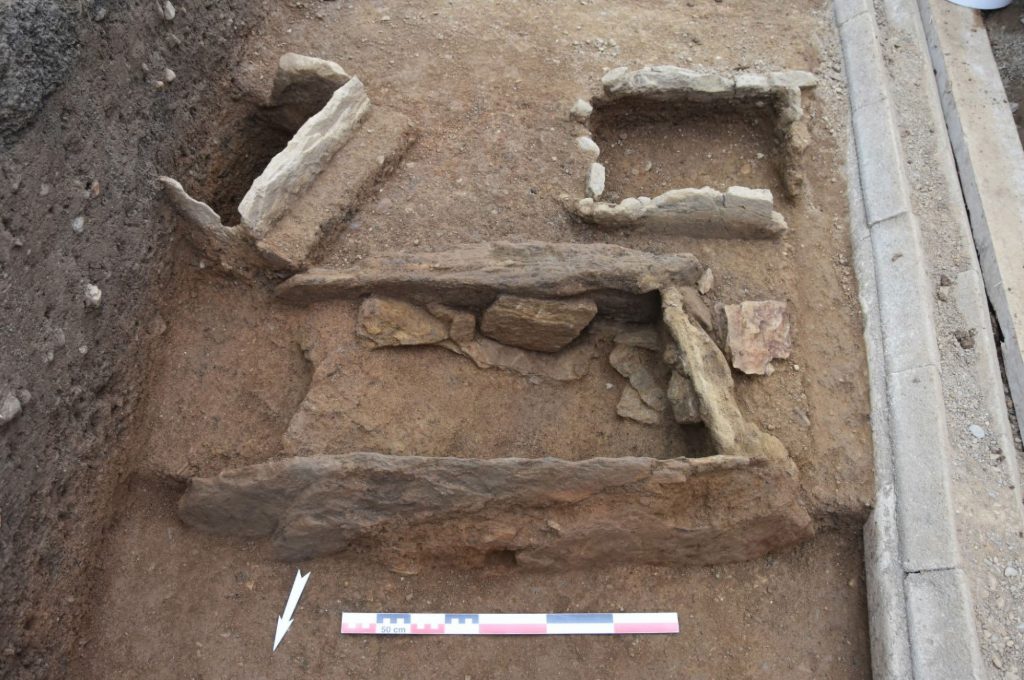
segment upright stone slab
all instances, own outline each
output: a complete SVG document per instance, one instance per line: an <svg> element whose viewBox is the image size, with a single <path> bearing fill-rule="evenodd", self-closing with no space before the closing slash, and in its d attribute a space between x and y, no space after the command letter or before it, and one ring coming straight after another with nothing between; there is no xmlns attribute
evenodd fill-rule
<svg viewBox="0 0 1024 680"><path fill-rule="evenodd" d="M343 87L336 90L326 105L303 124L283 150L274 157L243 198L238 208L244 227L254 239L263 238L294 201L313 181L337 151L349 140L357 126L370 109L370 101L360 80L352 77Z"/></svg>
<svg viewBox="0 0 1024 680"><path fill-rule="evenodd" d="M578 337L597 313L597 305L588 298L549 300L502 295L484 311L481 322L481 330L484 335L504 344L540 352L555 352L563 348Z"/></svg>

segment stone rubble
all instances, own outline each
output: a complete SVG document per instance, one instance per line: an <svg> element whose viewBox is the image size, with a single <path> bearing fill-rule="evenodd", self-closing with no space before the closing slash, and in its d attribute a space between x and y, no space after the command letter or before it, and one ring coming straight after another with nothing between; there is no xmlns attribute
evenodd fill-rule
<svg viewBox="0 0 1024 680"><path fill-rule="evenodd" d="M375 347L434 345L469 358L480 368L496 368L511 371L527 377L564 381L578 380L587 374L595 351L591 345L583 344L553 354L536 352L505 345L486 337L476 336L476 316L471 312L438 303L430 303L426 309L404 301L376 296L371 296L364 300L359 309L356 334L371 341Z"/></svg>
<svg viewBox="0 0 1024 680"><path fill-rule="evenodd" d="M571 119L579 123L586 124L588 121L593 111L593 107L588 101L581 99L577 99L570 111L570 115Z"/></svg>
<svg viewBox="0 0 1024 680"><path fill-rule="evenodd" d="M576 339L597 314L597 306L592 300L585 298L550 300L501 295L484 312L481 319L480 329L483 334L503 344L539 352L557 352Z"/></svg>
<svg viewBox="0 0 1024 680"><path fill-rule="evenodd" d="M724 307L727 325L726 341L733 367L749 375L761 375L770 374L772 370L770 364L773 359L789 358L791 350L790 323L786 302L770 301L748 301Z"/></svg>

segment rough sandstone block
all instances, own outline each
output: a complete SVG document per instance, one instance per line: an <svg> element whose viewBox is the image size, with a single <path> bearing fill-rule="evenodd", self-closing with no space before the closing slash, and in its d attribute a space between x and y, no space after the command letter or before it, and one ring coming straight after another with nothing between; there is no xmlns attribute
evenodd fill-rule
<svg viewBox="0 0 1024 680"><path fill-rule="evenodd" d="M357 335L370 339L377 347L392 346L432 344L448 339L448 328L445 322L420 307L398 300L372 296L364 301L360 307L357 320Z"/></svg>
<svg viewBox="0 0 1024 680"><path fill-rule="evenodd" d="M799 502L799 485L784 465L737 456L715 456L700 459L596 458L573 463L553 458L484 460L353 453L344 455L289 458L221 473L216 477L192 479L178 506L179 516L188 525L211 533L252 538L269 537L279 559L300 560L342 551L354 545L373 545L399 564L427 556L461 564L480 564L493 552L512 552L520 566L538 568L619 564L709 564L750 559L811 536L811 520Z"/></svg>
<svg viewBox="0 0 1024 680"><path fill-rule="evenodd" d="M313 269L294 276L278 286L277 295L284 300L304 304L335 298L351 298L373 293L410 300L422 304L439 303L482 310L502 294L549 299L587 295L597 304L599 314L632 321L650 321L658 317L658 289L667 285L694 285L702 272L699 262L689 253L661 255L604 244L580 244L536 242L508 243L499 242L464 246L450 251L399 253L366 258L346 269Z"/></svg>
<svg viewBox="0 0 1024 680"><path fill-rule="evenodd" d="M481 321L481 333L503 344L540 352L556 352L575 340L597 313L597 305L590 299L548 300L502 295L484 311Z"/></svg>

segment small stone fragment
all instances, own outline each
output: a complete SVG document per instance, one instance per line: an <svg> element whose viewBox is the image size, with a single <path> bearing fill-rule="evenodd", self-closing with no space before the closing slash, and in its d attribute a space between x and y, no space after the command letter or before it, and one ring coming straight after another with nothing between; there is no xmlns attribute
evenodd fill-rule
<svg viewBox="0 0 1024 680"><path fill-rule="evenodd" d="M73 232L77 234L80 234L84 232L85 225L85 221L84 216L79 215L74 218L71 225Z"/></svg>
<svg viewBox="0 0 1024 680"><path fill-rule="evenodd" d="M595 160L600 156L600 148L591 137L583 135L577 138L577 145L581 152L590 159Z"/></svg>
<svg viewBox="0 0 1024 680"><path fill-rule="evenodd" d="M4 427L20 415L22 411L22 403L15 394L8 392L0 400L0 427Z"/></svg>
<svg viewBox="0 0 1024 680"><path fill-rule="evenodd" d="M954 333L955 338L963 349L973 349L975 346L975 341L976 329L972 328L970 329L957 329Z"/></svg>
<svg viewBox="0 0 1024 680"><path fill-rule="evenodd" d="M102 298L102 292L100 288L94 284L90 283L85 286L84 295L84 301L86 306L92 308L97 308L100 306Z"/></svg>
<svg viewBox="0 0 1024 680"><path fill-rule="evenodd" d="M502 295L484 312L481 322L481 333L503 344L541 352L556 352L575 340L597 313L597 305L587 298L548 300Z"/></svg>
<svg viewBox="0 0 1024 680"><path fill-rule="evenodd" d="M176 15L176 9L170 0L164 0L163 3L158 5L162 16L167 22L173 21Z"/></svg>
<svg viewBox="0 0 1024 680"><path fill-rule="evenodd" d="M448 330L444 322L418 306L395 299L373 296L364 301L360 307L357 322L357 335L369 339L378 347L434 344L448 339Z"/></svg>
<svg viewBox="0 0 1024 680"><path fill-rule="evenodd" d="M639 392L630 385L626 385L624 389L616 410L617 414L621 417L633 420L642 424L653 425L660 422L660 414L646 405L641 398Z"/></svg>
<svg viewBox="0 0 1024 680"><path fill-rule="evenodd" d="M580 123L587 123L593 111L593 108L591 104L585 100L581 99L577 99L570 112L570 115L572 119Z"/></svg>
<svg viewBox="0 0 1024 680"><path fill-rule="evenodd" d="M621 375L629 380L631 385L637 392L644 404L658 412L663 411L666 407L666 398L665 391L658 382L648 365L652 358L649 351L627 345L617 344L610 354L609 362Z"/></svg>
<svg viewBox="0 0 1024 680"><path fill-rule="evenodd" d="M986 435L986 431L981 427L975 424L970 424L968 429L971 435L976 439L983 439Z"/></svg>
<svg viewBox="0 0 1024 680"><path fill-rule="evenodd" d="M674 419L678 424L696 424L702 422L699 407L699 401L691 380L675 370L671 373L667 393L667 400L671 406Z"/></svg>
<svg viewBox="0 0 1024 680"><path fill-rule="evenodd" d="M473 341L476 334L476 318L473 313L438 303L429 303L427 307L429 312L436 317L449 323L448 332L450 339L460 344Z"/></svg>
<svg viewBox="0 0 1024 680"><path fill-rule="evenodd" d="M164 68L164 75L163 79L165 83L169 83L173 82L176 78L176 74L173 70L169 68Z"/></svg>
<svg viewBox="0 0 1024 680"><path fill-rule="evenodd" d="M747 374L765 375L768 371L770 362L777 358L788 358L791 350L790 322L785 301L747 301L734 305L724 305L727 324L727 345L732 361L733 367Z"/></svg>
<svg viewBox="0 0 1024 680"><path fill-rule="evenodd" d="M697 289L701 295L706 295L713 288L714 282L714 275L711 269L706 268L697 283Z"/></svg>

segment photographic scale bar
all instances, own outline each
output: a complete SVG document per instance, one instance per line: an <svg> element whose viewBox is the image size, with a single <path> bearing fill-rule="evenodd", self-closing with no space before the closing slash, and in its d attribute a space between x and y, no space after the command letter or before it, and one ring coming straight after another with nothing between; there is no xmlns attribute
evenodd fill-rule
<svg viewBox="0 0 1024 680"><path fill-rule="evenodd" d="M435 613L403 613L343 612L340 632L344 635L604 635L627 634L670 634L679 632L678 613L566 613L559 614L505 613L469 613L457 614Z"/></svg>

